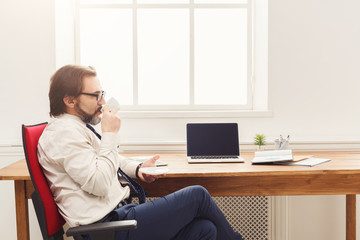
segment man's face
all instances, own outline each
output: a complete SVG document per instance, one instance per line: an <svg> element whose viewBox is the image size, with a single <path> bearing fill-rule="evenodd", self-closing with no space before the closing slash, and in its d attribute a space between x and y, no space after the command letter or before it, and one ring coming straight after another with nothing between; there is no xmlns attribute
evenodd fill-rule
<svg viewBox="0 0 360 240"><path fill-rule="evenodd" d="M89 123L93 125L100 123L101 119L100 114L101 116L101 111L102 105L106 103L103 97L98 101L96 97L94 96L85 95L81 94L77 99L75 106L75 110L78 115L85 123ZM98 94L102 92L102 89L99 82L97 78L93 76L86 76L83 80L83 86L82 93Z"/></svg>

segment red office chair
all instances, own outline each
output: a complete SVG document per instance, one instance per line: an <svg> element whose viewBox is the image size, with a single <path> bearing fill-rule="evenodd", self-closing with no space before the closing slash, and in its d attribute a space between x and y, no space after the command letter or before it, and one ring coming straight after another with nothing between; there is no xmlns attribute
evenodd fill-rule
<svg viewBox="0 0 360 240"><path fill-rule="evenodd" d="M54 240L63 239L63 233L64 235L63 226L66 222L59 213L58 209L41 167L38 160L37 153L37 147L39 139L47 123L41 123L41 124L29 126L22 125L23 146L28 168L34 188L34 191L31 195L35 210L42 234L44 240ZM89 235L92 240L114 239L115 231L122 230L134 229L138 226L136 220L124 220L122 221L99 223L81 226L68 229L67 236L73 236L77 239L83 239L82 235Z"/></svg>

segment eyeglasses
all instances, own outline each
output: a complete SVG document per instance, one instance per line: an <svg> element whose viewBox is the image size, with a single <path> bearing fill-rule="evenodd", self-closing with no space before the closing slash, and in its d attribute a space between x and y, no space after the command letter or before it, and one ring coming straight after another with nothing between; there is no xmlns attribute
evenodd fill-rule
<svg viewBox="0 0 360 240"><path fill-rule="evenodd" d="M100 93L90 93L80 92L80 94L91 96L97 97L96 98L96 99L98 102L101 101L102 98L105 97L106 93L105 91L101 91Z"/></svg>

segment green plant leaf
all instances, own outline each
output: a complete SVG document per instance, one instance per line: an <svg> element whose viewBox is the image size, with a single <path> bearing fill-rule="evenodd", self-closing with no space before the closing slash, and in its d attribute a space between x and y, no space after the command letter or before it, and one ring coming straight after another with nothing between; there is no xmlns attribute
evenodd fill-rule
<svg viewBox="0 0 360 240"><path fill-rule="evenodd" d="M254 138L254 144L260 146L262 146L266 144L266 136L265 138L264 134L256 134Z"/></svg>

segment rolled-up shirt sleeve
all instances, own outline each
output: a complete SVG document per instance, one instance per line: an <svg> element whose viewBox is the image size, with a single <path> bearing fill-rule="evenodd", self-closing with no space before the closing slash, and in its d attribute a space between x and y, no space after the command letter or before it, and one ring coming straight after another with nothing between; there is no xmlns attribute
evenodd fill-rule
<svg viewBox="0 0 360 240"><path fill-rule="evenodd" d="M137 177L136 172L137 167L139 166L141 162L133 160L130 159L122 156L120 156L120 163L119 168L123 171L129 176L132 178L136 178Z"/></svg>

